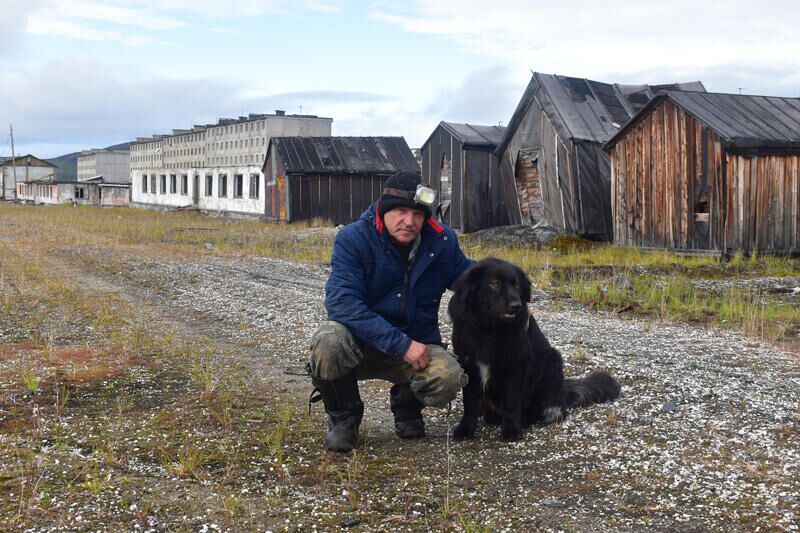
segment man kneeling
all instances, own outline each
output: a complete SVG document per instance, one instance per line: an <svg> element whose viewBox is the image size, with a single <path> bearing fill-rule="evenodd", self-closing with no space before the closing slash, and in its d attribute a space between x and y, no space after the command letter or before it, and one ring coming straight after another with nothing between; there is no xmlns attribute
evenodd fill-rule
<svg viewBox="0 0 800 533"><path fill-rule="evenodd" d="M399 171L386 181L381 197L362 214L360 219L341 230L334 242L331 273L326 285L325 303L329 318L312 337L309 363L313 384L320 392L329 420L329 428L325 438L326 449L348 453L356 444L363 411L357 380L384 379L391 382L390 401L397 435L402 438L424 437L423 406L446 407L467 382L467 377L455 357L441 346L438 312L442 295L472 263L462 252L453 231L430 217L435 194L423 184L421 175Z"/></svg>

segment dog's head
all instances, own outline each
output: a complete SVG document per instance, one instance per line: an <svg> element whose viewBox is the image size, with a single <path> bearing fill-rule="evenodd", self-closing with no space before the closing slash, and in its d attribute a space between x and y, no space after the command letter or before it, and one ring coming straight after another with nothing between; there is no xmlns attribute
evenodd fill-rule
<svg viewBox="0 0 800 533"><path fill-rule="evenodd" d="M453 287L454 293L448 308L452 320L464 320L474 325L493 325L526 320L528 312L527 307L531 297L531 283L523 271L509 262L494 258L487 258L474 265L461 276Z"/></svg>

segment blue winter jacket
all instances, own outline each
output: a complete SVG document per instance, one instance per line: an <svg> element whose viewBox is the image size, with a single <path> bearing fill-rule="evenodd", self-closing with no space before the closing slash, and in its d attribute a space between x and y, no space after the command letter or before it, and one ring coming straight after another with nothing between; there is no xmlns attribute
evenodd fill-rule
<svg viewBox="0 0 800 533"><path fill-rule="evenodd" d="M401 359L413 340L425 344L436 344L442 342L438 321L438 312L442 295L473 262L465 257L452 230L430 217L424 224L415 261L407 273L406 262L392 242L374 203L361 215L360 219L342 229L334 241L331 273L327 282L325 303L329 319L345 325L352 334L395 359Z"/></svg>

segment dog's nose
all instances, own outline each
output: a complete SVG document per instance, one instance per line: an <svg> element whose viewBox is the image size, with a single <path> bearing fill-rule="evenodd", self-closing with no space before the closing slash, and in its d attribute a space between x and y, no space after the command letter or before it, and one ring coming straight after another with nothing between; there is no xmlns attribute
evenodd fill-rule
<svg viewBox="0 0 800 533"><path fill-rule="evenodd" d="M516 314L521 308L521 303L519 302L511 302L509 305L509 311L514 314Z"/></svg>

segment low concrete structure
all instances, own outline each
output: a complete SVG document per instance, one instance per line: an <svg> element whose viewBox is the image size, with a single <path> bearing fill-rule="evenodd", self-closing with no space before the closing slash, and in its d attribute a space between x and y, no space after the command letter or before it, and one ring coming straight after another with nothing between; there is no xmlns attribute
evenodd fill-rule
<svg viewBox="0 0 800 533"><path fill-rule="evenodd" d="M44 205L76 204L109 207L128 206L130 202L130 184L106 183L103 177L96 177L89 180L78 182L44 179L23 183L17 183L15 194L18 201Z"/></svg>
<svg viewBox="0 0 800 533"><path fill-rule="evenodd" d="M11 159L10 158L0 163L0 199L11 200L17 199L16 193L18 184L31 181L50 178L54 179L57 166L29 154L28 154Z"/></svg>
<svg viewBox="0 0 800 533"><path fill-rule="evenodd" d="M96 205L98 201L98 188L96 183L84 183L50 180L41 180L23 183L17 183L16 190L16 199L21 202L28 202L47 205L73 204Z"/></svg>
<svg viewBox="0 0 800 533"><path fill-rule="evenodd" d="M130 183L119 183L107 181L104 176L99 176L80 183L92 184L97 186L97 196L96 201L91 205L98 205L104 207L120 207L129 206L131 191Z"/></svg>

